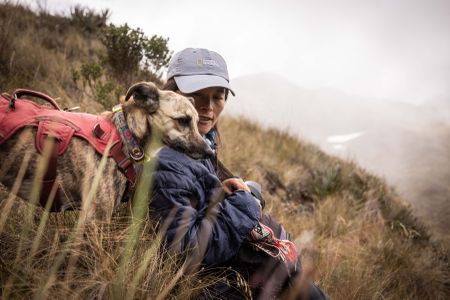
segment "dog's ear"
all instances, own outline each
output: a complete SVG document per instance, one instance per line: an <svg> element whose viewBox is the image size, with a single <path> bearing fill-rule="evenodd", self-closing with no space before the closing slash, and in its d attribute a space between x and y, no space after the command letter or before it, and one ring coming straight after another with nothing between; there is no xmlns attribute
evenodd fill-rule
<svg viewBox="0 0 450 300"><path fill-rule="evenodd" d="M158 109L159 105L159 93L157 87L153 83L149 82L141 82L133 85L129 88L126 94L125 101L128 101L132 96L137 106L146 109L149 114L154 113Z"/></svg>
<svg viewBox="0 0 450 300"><path fill-rule="evenodd" d="M187 97L187 99L192 103L190 104L194 105L195 108L195 99L192 97Z"/></svg>

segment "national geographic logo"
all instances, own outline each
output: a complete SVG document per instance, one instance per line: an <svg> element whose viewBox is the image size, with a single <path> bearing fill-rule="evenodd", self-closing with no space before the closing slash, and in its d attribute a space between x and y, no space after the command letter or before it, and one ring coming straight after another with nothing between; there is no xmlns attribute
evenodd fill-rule
<svg viewBox="0 0 450 300"><path fill-rule="evenodd" d="M197 59L197 65L201 66L202 65L218 66L218 64L215 60L207 59L203 59L199 58L201 59Z"/></svg>

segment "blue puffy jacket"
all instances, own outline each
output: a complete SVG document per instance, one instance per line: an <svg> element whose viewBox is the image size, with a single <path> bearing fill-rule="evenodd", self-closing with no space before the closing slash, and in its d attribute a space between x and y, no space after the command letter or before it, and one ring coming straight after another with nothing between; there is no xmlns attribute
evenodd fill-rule
<svg viewBox="0 0 450 300"><path fill-rule="evenodd" d="M216 265L227 261L236 255L245 237L260 219L260 207L251 194L244 191L237 191L225 197L220 180L216 176L212 164L209 160L199 161L194 160L183 154L167 147L163 147L158 154L158 161L154 176L154 186L152 199L150 203L150 212L153 217L160 220L161 224L167 223L166 241L172 251L181 252L189 249L205 265ZM218 200L217 206L212 204Z"/></svg>

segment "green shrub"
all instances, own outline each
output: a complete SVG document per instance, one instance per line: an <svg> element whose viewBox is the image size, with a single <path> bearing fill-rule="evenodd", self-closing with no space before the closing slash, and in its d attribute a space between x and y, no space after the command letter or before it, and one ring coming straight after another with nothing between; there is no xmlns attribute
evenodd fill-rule
<svg viewBox="0 0 450 300"><path fill-rule="evenodd" d="M154 35L150 40L146 37L141 29L132 29L127 24L120 26L116 26L111 23L105 30L101 40L107 49L106 62L110 67L115 78L127 85L131 84L134 79L141 69L150 70L157 74L162 68L168 64L171 54L167 45L168 39Z"/></svg>
<svg viewBox="0 0 450 300"><path fill-rule="evenodd" d="M121 89L114 84L113 82L109 81L108 81L104 83L100 82L96 85L95 90L95 100L100 103L106 108L108 109L112 107L113 105L117 104L116 101Z"/></svg>
<svg viewBox="0 0 450 300"><path fill-rule="evenodd" d="M168 65L171 57L171 54L167 45L168 39L163 38L162 36L158 36L154 35L150 40L146 40L144 44L144 52L146 60L145 62L146 66L150 68L157 74L159 70Z"/></svg>
<svg viewBox="0 0 450 300"><path fill-rule="evenodd" d="M323 198L334 193L338 191L341 186L341 170L339 165L332 165L330 166L326 166L322 169L317 169L312 172L313 176L313 184L315 193L321 198Z"/></svg>
<svg viewBox="0 0 450 300"><path fill-rule="evenodd" d="M85 63L81 65L80 72L81 78L83 81L83 87L87 83L91 88L95 87L98 80L99 80L103 73L103 69L101 65L95 62L88 62L90 63Z"/></svg>

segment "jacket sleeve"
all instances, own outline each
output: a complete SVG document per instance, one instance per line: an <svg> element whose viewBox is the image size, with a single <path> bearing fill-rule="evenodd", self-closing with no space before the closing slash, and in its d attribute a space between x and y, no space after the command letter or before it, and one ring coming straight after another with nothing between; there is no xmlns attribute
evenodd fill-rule
<svg viewBox="0 0 450 300"><path fill-rule="evenodd" d="M257 223L261 217L259 204L255 201L250 193L243 191L237 191L229 196L224 197L222 186L216 186L206 198L214 198L219 197L219 203L213 207L211 199L204 199L203 188L198 186L198 178L191 179L183 173L160 171L154 175L154 191L150 205L151 213L160 220L161 227L166 228L166 243L171 251L180 252L189 251L194 260L205 265L214 265L222 263L236 255L244 238Z"/></svg>

